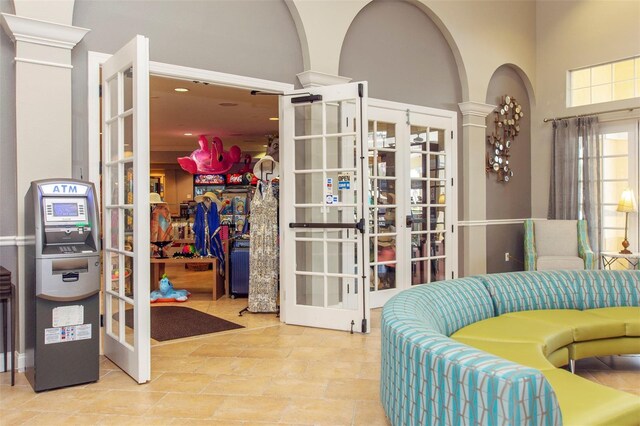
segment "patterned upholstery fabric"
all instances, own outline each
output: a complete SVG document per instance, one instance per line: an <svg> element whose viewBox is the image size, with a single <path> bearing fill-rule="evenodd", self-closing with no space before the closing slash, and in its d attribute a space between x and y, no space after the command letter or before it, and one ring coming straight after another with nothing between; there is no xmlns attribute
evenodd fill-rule
<svg viewBox="0 0 640 426"><path fill-rule="evenodd" d="M597 257L593 252L590 247L587 230L587 224L585 220L569 221L535 221L531 219L524 220L524 263L526 271L545 269L575 269L577 266L574 261L566 262L567 255L572 254L576 257L582 259L581 269L597 269ZM537 234L554 236L556 234L564 236L570 233L558 231L569 225L576 224L575 234L568 236L569 240L575 240L577 237L577 251L569 253L567 246L567 239L563 238L555 239L551 241L545 241L542 251L538 249L536 242ZM544 231L536 232L536 223L538 226L545 225ZM553 253L553 249L557 244L559 253ZM555 261L549 258L553 255L559 256ZM544 257L545 261L539 264L539 257Z"/></svg>
<svg viewBox="0 0 640 426"><path fill-rule="evenodd" d="M521 272L485 275L478 277L484 284L492 297L496 315L526 310L543 309L576 309L580 310L618 306L638 306L638 294L640 286L640 274L634 271L612 271L605 273L601 271L541 271L537 272Z"/></svg>
<svg viewBox="0 0 640 426"><path fill-rule="evenodd" d="M540 371L511 362L452 340L448 335L469 324L494 316L494 308L488 293L480 280L472 277L414 287L397 295L385 305L382 316L382 349L381 400L392 425L461 424L518 425L560 425L562 418L555 394Z"/></svg>

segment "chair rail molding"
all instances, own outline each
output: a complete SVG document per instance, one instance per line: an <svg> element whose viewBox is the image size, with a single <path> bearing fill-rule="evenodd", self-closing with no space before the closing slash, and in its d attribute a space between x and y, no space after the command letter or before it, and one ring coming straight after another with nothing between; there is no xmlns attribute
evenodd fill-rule
<svg viewBox="0 0 640 426"><path fill-rule="evenodd" d="M521 219L504 219L482 220L475 220L459 221L458 224L459 227L474 227L485 226L504 225L523 224L525 220L527 220L530 218L525 218ZM532 218L532 220L548 220L545 218Z"/></svg>
<svg viewBox="0 0 640 426"><path fill-rule="evenodd" d="M307 70L296 75L298 78L303 87L303 88L316 87L340 84L344 84L349 83L352 79L348 77L333 75L311 70Z"/></svg>

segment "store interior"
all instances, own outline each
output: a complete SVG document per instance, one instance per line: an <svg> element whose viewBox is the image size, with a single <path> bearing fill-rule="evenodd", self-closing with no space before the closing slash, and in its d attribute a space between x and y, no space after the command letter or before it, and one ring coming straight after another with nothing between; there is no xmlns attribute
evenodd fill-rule
<svg viewBox="0 0 640 426"><path fill-rule="evenodd" d="M198 256L195 245L193 229L197 211L197 200L201 201L205 194L212 193L216 195L221 239L224 255L224 265L215 283L214 263L163 264L163 269L175 289L183 289L192 294L181 306L196 306L218 300L221 304L217 312L213 303L210 313L219 315L226 309L228 314L246 302L249 276L249 230L248 217L251 200L256 190L257 180L251 175L255 166L267 153L274 159L278 160L278 95L252 94L250 90L210 84L205 82L150 76L150 194L158 193L170 212L172 229L167 238L172 242L162 250L162 255L167 257ZM178 160L201 162L203 153L211 152L211 159L204 161L207 173L191 173L185 170ZM151 259L162 256L152 243ZM231 151L240 152L238 161L233 161ZM228 299L236 299L231 308L226 305ZM157 288L157 283L151 282L151 289ZM266 175L265 182L276 176ZM216 284L221 288L216 295ZM152 281L158 277L152 273ZM152 203L150 213L155 208Z"/></svg>

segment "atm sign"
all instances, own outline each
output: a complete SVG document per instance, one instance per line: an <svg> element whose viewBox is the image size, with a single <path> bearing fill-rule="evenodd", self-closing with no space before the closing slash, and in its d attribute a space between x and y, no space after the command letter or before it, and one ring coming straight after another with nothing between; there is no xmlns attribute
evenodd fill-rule
<svg viewBox="0 0 640 426"><path fill-rule="evenodd" d="M86 195L88 192L89 186L81 184L73 183L59 182L61 183L55 183L45 184L40 187L42 194L46 196L57 195Z"/></svg>

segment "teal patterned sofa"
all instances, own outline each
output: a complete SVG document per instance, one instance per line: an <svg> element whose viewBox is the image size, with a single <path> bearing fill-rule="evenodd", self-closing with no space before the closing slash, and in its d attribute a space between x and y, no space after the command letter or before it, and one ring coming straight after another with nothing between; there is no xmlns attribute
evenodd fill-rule
<svg viewBox="0 0 640 426"><path fill-rule="evenodd" d="M488 275L451 280L414 287L399 294L386 303L382 313L381 402L392 425L465 425L470 424L491 425L632 424L640 424L640 398L586 380L559 367L582 357L607 354L640 353L640 273L633 271L540 271Z"/></svg>

